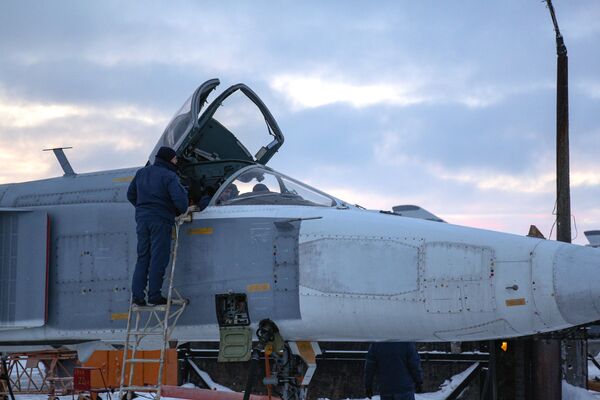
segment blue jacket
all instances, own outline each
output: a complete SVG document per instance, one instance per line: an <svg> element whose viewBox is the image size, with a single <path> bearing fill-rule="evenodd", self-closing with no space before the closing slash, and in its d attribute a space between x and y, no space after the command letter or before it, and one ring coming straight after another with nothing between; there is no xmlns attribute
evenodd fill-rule
<svg viewBox="0 0 600 400"><path fill-rule="evenodd" d="M138 170L128 189L127 198L135 207L136 213L136 220L152 220L161 219L172 224L177 215L184 213L187 209L188 205L188 197L187 192L180 184L176 171L176 166L170 163L157 158L154 164L150 165Z"/></svg>
<svg viewBox="0 0 600 400"><path fill-rule="evenodd" d="M365 385L366 388L372 389L373 381L375 374L379 385L380 393L384 395L389 395L410 392L414 392L416 385L422 385L423 381L419 355L418 355L415 344L411 342L379 342L371 344L367 354L364 373Z"/></svg>

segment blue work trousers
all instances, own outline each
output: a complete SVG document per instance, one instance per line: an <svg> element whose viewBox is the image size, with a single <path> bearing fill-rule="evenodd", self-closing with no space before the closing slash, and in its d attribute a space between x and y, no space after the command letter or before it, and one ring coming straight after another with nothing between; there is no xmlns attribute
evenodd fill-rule
<svg viewBox="0 0 600 400"><path fill-rule="evenodd" d="M380 395L381 400L415 400L414 392L405 392L403 393L397 393L390 395Z"/></svg>
<svg viewBox="0 0 600 400"><path fill-rule="evenodd" d="M157 220L137 220L137 227L136 229L138 242L137 247L137 261L133 277L132 286L132 294L134 299L145 299L144 292L147 280L149 280L148 301L157 300L161 297L161 290L163 283L163 279L170 257L172 228L173 224L165 221L156 219Z"/></svg>

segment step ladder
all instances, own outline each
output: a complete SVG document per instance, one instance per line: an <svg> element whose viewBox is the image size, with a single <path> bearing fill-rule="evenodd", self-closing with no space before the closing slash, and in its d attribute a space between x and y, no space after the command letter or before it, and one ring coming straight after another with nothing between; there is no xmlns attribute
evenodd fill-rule
<svg viewBox="0 0 600 400"><path fill-rule="evenodd" d="M124 349L118 400L124 400L125 394L127 400L131 400L134 391L141 391L155 393L155 399L160 400L166 350L168 348L170 337L180 317L186 308L188 301L184 299L173 285L177 255L179 232L179 228L182 223L191 221L191 215L186 215L186 218L178 219L175 225L175 237L172 260L168 281L168 287L167 304L154 306L140 306L130 303ZM158 363L157 385L139 386L134 385L135 365L144 363ZM155 342L160 345L160 357L156 359L137 358L138 352L143 340L146 345L141 347L154 347ZM126 379L126 373L129 369L128 379Z"/></svg>

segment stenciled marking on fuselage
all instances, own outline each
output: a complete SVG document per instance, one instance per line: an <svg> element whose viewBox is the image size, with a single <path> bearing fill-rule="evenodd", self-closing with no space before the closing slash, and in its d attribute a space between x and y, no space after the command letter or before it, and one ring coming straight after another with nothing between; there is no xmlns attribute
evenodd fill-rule
<svg viewBox="0 0 600 400"><path fill-rule="evenodd" d="M213 228L211 227L207 227L209 228L192 228L187 230L188 235L208 235L213 234Z"/></svg>
<svg viewBox="0 0 600 400"><path fill-rule="evenodd" d="M127 176L125 177L121 177L113 178L112 181L117 183L121 183L130 182L133 180L134 176Z"/></svg>
<svg viewBox="0 0 600 400"><path fill-rule="evenodd" d="M257 283L255 284L250 284L246 286L246 288L247 292L251 293L258 292L263 292L270 291L271 287L269 283Z"/></svg>
<svg viewBox="0 0 600 400"><path fill-rule="evenodd" d="M518 298L514 299L507 299L505 302L508 307L517 306L526 305L526 301L525 298Z"/></svg>
<svg viewBox="0 0 600 400"><path fill-rule="evenodd" d="M128 318L128 313L126 312L122 312L124 313L112 313L111 316L111 320L115 321L118 320L127 320Z"/></svg>

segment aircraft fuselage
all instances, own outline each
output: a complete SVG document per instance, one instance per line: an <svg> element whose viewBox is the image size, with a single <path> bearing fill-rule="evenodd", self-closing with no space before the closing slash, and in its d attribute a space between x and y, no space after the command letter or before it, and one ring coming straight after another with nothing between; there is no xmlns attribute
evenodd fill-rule
<svg viewBox="0 0 600 400"><path fill-rule="evenodd" d="M338 341L467 341L519 336L556 330L600 319L600 251L591 248L353 208L294 205L212 205L201 212L194 213L192 222L181 226L175 286L190 302L171 340L190 341L218 341L219 335L215 310L215 294L247 293L250 318L254 324L267 317L277 323L285 340ZM98 340L123 340L126 321L122 318L129 308L131 278L136 260L136 241L134 209L124 197L135 168L0 186L1 244L6 249L25 245L30 238L11 230L23 228L13 221L30 212L46 212L50 223L48 232L30 232L48 238L48 253L36 255L47 260L47 293L43 296L47 309L42 321L20 321L14 316L27 315L27 305L7 303L9 290L43 293L42 278L28 287L16 279L14 285L5 278L0 309L0 344L71 342ZM28 274L46 274L41 270L31 270ZM11 264L7 260L3 266L7 272Z"/></svg>

